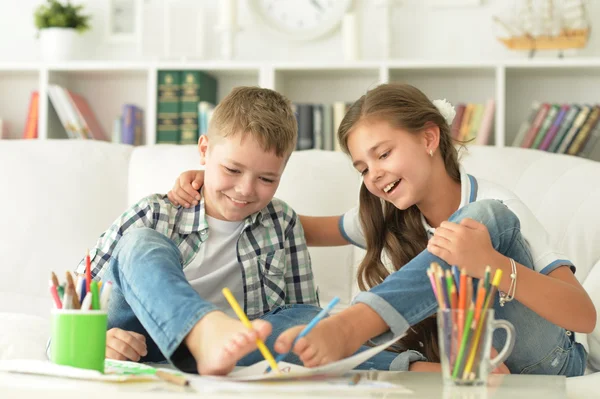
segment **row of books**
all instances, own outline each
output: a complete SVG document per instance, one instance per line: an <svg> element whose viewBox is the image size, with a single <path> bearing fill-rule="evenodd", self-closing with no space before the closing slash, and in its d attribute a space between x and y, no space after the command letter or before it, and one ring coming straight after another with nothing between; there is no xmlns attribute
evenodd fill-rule
<svg viewBox="0 0 600 399"><path fill-rule="evenodd" d="M455 140L483 145L488 144L493 130L495 111L495 99L489 99L486 104L468 103L458 103L456 106L456 114L451 127L451 132L452 136Z"/></svg>
<svg viewBox="0 0 600 399"><path fill-rule="evenodd" d="M534 148L552 152L588 157L600 138L600 105L560 104L533 102L529 116L521 125L514 140L512 145L527 148Z"/></svg>
<svg viewBox="0 0 600 399"><path fill-rule="evenodd" d="M339 101L331 104L320 104L294 103L293 107L298 123L298 138L296 150L319 149L333 151L340 151L339 143L337 139L337 131L342 120L351 104Z"/></svg>
<svg viewBox="0 0 600 399"><path fill-rule="evenodd" d="M350 103L338 102L331 104L319 104L293 103L293 109L297 119L298 127L298 133L297 150L313 149L332 150L340 150L336 137L337 129L343 118ZM209 124L215 107L212 103L205 101L198 102L198 127L197 131L198 135L194 139L179 141L180 144L194 144L199 136L207 133ZM159 141L163 143L166 141Z"/></svg>
<svg viewBox="0 0 600 399"><path fill-rule="evenodd" d="M188 70L190 71L158 71L156 138L156 143L187 144L196 144L202 129L206 129L208 125L209 114L217 102L217 80L205 72Z"/></svg>

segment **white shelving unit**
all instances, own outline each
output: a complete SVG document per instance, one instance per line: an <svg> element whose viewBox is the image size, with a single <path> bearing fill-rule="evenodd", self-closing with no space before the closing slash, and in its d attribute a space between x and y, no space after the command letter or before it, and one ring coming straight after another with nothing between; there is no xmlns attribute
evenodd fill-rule
<svg viewBox="0 0 600 399"><path fill-rule="evenodd" d="M31 91L40 91L39 139L62 137L62 131L55 114L47 99L47 85L57 83L83 95L87 99L106 131L111 132L113 120L120 114L122 103L133 103L143 107L146 117L146 144L155 143L156 99L156 85L158 70L203 70L218 79L218 99L222 98L234 87L240 85L256 85L277 90L295 102L327 103L337 101L352 102L369 89L381 83L401 81L416 85L431 98L445 98L452 102L483 102L492 97L497 101L495 133L492 145L503 147L512 143L519 125L527 117L533 100L559 102L600 103L600 59L557 59L553 60L519 60L492 62L459 62L455 63L402 60L376 61L330 64L315 62L298 63L282 62L202 62L188 63L166 62L74 62L63 64L38 64L26 63L0 64L0 116L8 124L11 138L21 137L27 115Z"/></svg>

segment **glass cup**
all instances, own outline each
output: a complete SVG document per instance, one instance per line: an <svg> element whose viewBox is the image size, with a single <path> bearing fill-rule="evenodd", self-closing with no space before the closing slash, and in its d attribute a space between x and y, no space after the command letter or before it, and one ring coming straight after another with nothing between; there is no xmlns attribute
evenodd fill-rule
<svg viewBox="0 0 600 399"><path fill-rule="evenodd" d="M460 386L467 385L487 385L489 373L506 360L512 351L516 337L514 327L511 323L505 320L494 320L494 309L484 310L479 316L471 310L446 309L438 311L437 318L439 347L444 385ZM491 352L493 331L498 328L503 328L506 332L506 341L504 346L497 356L491 360Z"/></svg>
<svg viewBox="0 0 600 399"><path fill-rule="evenodd" d="M105 351L106 345L107 312L100 310L74 310L52 309L52 338L50 354L51 361L57 364L104 372Z"/></svg>

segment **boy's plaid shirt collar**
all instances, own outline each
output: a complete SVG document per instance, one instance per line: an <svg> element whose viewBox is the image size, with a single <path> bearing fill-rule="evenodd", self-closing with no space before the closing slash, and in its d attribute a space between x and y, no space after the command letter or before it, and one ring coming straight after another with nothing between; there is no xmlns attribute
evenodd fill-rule
<svg viewBox="0 0 600 399"><path fill-rule="evenodd" d="M247 217L237 244L237 252L238 260L241 264L244 294L244 309L249 318L253 319L261 316L276 307L288 304L299 303L319 305L315 287L310 258L302 227L296 213L283 201L274 198L271 202L260 211ZM105 268L109 263L118 240L129 228L144 227L151 228L171 239L179 248L184 269L192 261L202 244L207 240L209 228L205 212L204 199L194 208L174 207L165 195L156 194L145 198L129 209L101 236L95 248L90 254L92 258L92 275L101 279ZM77 269L77 273L82 273L86 267L83 259Z"/></svg>

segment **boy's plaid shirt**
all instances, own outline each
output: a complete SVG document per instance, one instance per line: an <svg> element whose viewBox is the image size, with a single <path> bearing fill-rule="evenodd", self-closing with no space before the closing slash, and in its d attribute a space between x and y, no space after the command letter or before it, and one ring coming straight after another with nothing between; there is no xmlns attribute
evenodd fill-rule
<svg viewBox="0 0 600 399"><path fill-rule="evenodd" d="M237 254L241 267L244 291L244 309L250 320L259 317L273 308L281 305L298 303L318 305L318 297L316 292L309 253L306 244L303 230L296 213L284 202L274 198L264 209L246 218L237 245ZM190 263L207 237L209 228L205 216L204 199L194 208L174 207L165 195L156 194L144 198L119 217L106 232L101 235L95 247L90 253L92 264L92 277L99 281L111 260L113 252L120 238L131 229L144 227L153 229L174 241L180 251L182 264L184 268ZM76 269L78 273L85 274L85 258Z"/></svg>

